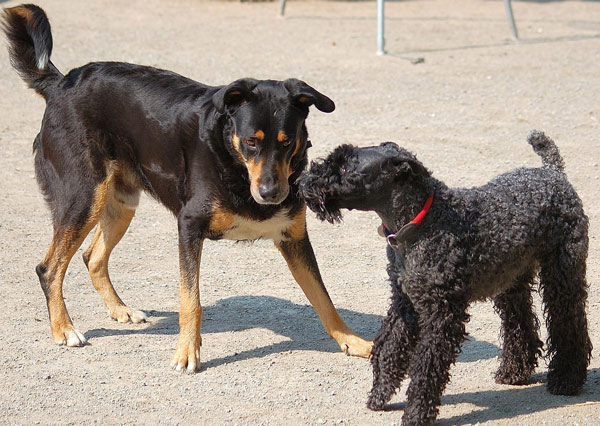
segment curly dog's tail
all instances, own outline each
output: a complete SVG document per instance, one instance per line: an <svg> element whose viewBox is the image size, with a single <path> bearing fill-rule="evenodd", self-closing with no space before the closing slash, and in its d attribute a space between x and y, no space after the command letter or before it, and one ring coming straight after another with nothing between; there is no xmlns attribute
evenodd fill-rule
<svg viewBox="0 0 600 426"><path fill-rule="evenodd" d="M8 47L11 63L28 86L46 99L55 87L57 83L63 76L50 60L53 44L50 23L44 11L36 5L30 4L25 4L5 9L1 21L2 28L9 41Z"/></svg>
<svg viewBox="0 0 600 426"><path fill-rule="evenodd" d="M527 140L534 150L542 159L543 165L547 167L551 167L560 171L564 171L564 163L562 157L556 144L541 131L533 130L528 136Z"/></svg>

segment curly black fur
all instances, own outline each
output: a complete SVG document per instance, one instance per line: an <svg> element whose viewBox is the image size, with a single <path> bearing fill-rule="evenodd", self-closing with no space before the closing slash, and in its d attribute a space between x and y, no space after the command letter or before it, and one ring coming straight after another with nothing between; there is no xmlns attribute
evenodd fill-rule
<svg viewBox="0 0 600 426"><path fill-rule="evenodd" d="M503 348L500 366L495 376L497 382L515 385L528 383L543 347L538 335L539 322L533 310L531 293L534 280L538 274L548 332L547 350L549 359L548 390L554 394L572 395L579 392L586 378L592 347L588 334L586 314L587 285L585 276L588 244L588 221L579 198L563 172L564 165L556 145L541 132L533 131L527 140L543 159L543 167L518 169L499 176L483 186L469 189L451 188L434 178L412 154L392 143L362 149L348 145L337 148L322 162L314 162L300 180L300 191L308 206L323 220L340 221L342 208L376 211L389 230L398 230L420 211L429 195L433 194L433 204L413 239L388 250L388 273L392 286L392 304L375 340L372 352L373 384L367 404L370 409L381 410L396 391L407 373L411 379L403 421L403 425L428 425L435 421L444 388L449 380L449 369L456 359L466 335L467 309L471 302L492 298L502 321Z"/></svg>

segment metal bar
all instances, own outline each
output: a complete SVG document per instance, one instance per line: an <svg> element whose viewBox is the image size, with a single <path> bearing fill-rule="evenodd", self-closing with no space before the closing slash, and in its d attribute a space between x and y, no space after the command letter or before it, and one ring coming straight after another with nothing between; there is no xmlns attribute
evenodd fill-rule
<svg viewBox="0 0 600 426"><path fill-rule="evenodd" d="M509 25L511 29L512 35L515 40L518 40L518 34L517 29L514 18L511 4L511 0L505 0L505 5L507 16L508 22L509 20Z"/></svg>
<svg viewBox="0 0 600 426"><path fill-rule="evenodd" d="M377 55L385 55L385 51L384 46L385 48L384 29L384 0L377 0Z"/></svg>
<svg viewBox="0 0 600 426"><path fill-rule="evenodd" d="M286 1L287 0L279 0L279 12L280 16L283 16L285 11Z"/></svg>

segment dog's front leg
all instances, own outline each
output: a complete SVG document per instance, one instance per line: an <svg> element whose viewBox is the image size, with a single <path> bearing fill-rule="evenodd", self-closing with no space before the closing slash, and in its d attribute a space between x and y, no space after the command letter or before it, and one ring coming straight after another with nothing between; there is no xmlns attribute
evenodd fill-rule
<svg viewBox="0 0 600 426"><path fill-rule="evenodd" d="M454 293L449 291L445 294L430 283L419 283L424 290L415 298L414 304L419 320L419 337L409 368L409 373L411 381L407 391L407 400L402 420L402 426L415 426L432 425L437 417L442 394L450 378L449 370L455 362L460 351L460 346L466 335L465 325L469 317L466 311L468 306L467 297L461 292ZM452 288L457 281L448 278L448 287Z"/></svg>
<svg viewBox="0 0 600 426"><path fill-rule="evenodd" d="M373 369L373 385L368 397L367 406L373 410L382 410L384 406L398 389L407 372L418 335L418 327L416 314L409 298L393 285L393 293L392 302L387 315L382 321L382 325L374 341L372 352L371 362ZM398 286L402 286L399 281Z"/></svg>
<svg viewBox="0 0 600 426"><path fill-rule="evenodd" d="M343 352L349 355L364 357L370 357L372 342L365 340L352 331L345 323L339 315L332 302L323 283L308 235L304 232L300 238L274 243L285 259L292 274L318 315L328 334L336 340Z"/></svg>
<svg viewBox="0 0 600 426"><path fill-rule="evenodd" d="M179 321L180 331L176 350L171 366L178 371L185 370L191 373L199 371L201 366L200 359L202 309L199 296L199 270L203 241L199 229L190 229L190 224L185 220L179 220L179 250L180 272L180 304Z"/></svg>

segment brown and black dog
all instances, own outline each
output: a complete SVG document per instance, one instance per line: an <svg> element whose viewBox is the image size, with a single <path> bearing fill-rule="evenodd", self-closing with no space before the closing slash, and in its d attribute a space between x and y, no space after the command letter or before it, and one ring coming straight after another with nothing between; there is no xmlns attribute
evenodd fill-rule
<svg viewBox="0 0 600 426"><path fill-rule="evenodd" d="M121 322L143 322L147 315L125 305L117 294L110 280L107 267L110 254L131 223L142 190L147 192L170 210L178 219L180 275L179 341L171 364L176 370L199 371L200 361L202 307L199 300L199 267L203 243L206 238L241 240L271 239L284 257L294 277L317 312L326 330L347 354L368 357L372 344L357 336L338 315L323 284L306 230L305 205L298 197L295 181L306 165L309 143L305 123L311 104L323 112L331 112L336 107L331 100L302 81L291 79L283 81L240 79L226 86L210 87L171 72L150 67L116 62L93 62L63 75L51 62L52 39L49 22L43 10L34 5L22 5L4 10L3 28L8 38L11 63L27 84L45 99L47 104L40 131L34 142L35 170L38 183L52 212L54 235L49 250L36 270L47 301L52 335L58 345L83 346L87 339L73 326L63 299L62 282L70 260L89 232L96 226L93 241L83 255L94 286L104 301L112 318Z"/></svg>

